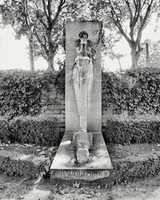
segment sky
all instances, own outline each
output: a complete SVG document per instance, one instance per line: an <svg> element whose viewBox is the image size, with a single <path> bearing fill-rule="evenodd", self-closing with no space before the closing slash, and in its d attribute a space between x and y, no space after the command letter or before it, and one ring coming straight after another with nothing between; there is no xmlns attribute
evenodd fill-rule
<svg viewBox="0 0 160 200"><path fill-rule="evenodd" d="M15 34L11 27L7 26L6 28L0 28L0 70L17 69L30 70L29 56L28 53L28 43L27 38L23 37L19 40L15 40ZM155 23L156 17L154 16L149 24L144 31L142 41L143 42L147 39L148 39L154 42L160 40L160 20L156 25ZM127 43L123 38L116 46L113 50L118 53L122 53L124 56L121 60L122 69L126 69L130 67L131 64L130 49ZM119 66L117 60L112 60L106 56L103 58L103 62L106 71L119 71ZM35 60L35 69L38 70L43 70L47 69L47 65L46 61L42 58L40 58Z"/></svg>
<svg viewBox="0 0 160 200"><path fill-rule="evenodd" d="M9 26L5 27L7 28L2 28L0 31L0 68L1 70L10 69L20 69L29 70L30 68L29 58L28 49L28 42L26 38L24 37L23 36L20 40L16 39L15 38L15 34L11 27ZM43 58L39 58L41 59L36 60L36 64L35 66L36 70L41 69L39 70L43 69L42 70L47 68L47 64Z"/></svg>

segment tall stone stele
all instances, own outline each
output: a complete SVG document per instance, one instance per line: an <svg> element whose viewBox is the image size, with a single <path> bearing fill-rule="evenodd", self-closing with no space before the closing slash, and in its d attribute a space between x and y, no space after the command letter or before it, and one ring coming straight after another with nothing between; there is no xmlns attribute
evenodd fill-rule
<svg viewBox="0 0 160 200"><path fill-rule="evenodd" d="M51 167L51 178L69 179L80 180L78 179L87 180L93 180L109 176L109 173L112 168L112 166L108 152L101 132L101 80L101 55L100 51L101 43L101 36L102 24L99 22L68 22L66 25L66 50L65 83L65 133Z"/></svg>

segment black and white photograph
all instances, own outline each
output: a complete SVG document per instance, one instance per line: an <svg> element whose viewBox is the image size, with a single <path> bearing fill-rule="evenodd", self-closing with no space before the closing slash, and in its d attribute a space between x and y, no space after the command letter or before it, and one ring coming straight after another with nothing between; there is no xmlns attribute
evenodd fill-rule
<svg viewBox="0 0 160 200"><path fill-rule="evenodd" d="M160 0L0 0L0 200L132 200L160 200Z"/></svg>

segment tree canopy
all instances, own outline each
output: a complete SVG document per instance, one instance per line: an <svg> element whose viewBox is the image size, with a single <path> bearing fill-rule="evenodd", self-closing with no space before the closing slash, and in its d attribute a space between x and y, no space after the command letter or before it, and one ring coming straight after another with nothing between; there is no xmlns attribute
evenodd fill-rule
<svg viewBox="0 0 160 200"><path fill-rule="evenodd" d="M151 0L100 0L95 3L96 2L92 1L91 6L92 12L92 16L101 19L106 22L107 26L114 27L116 27L118 31L125 39L128 43L131 49L132 63L132 68L136 68L137 67L137 63L141 52L142 51L141 42L143 31L148 23L151 15L155 10L156 7L159 1Z"/></svg>

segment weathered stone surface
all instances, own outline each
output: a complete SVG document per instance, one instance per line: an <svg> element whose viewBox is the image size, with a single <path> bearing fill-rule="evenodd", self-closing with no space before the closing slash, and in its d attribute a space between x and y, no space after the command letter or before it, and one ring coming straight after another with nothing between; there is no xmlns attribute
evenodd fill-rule
<svg viewBox="0 0 160 200"><path fill-rule="evenodd" d="M97 43L98 41L100 29L100 23L94 22L70 22L66 24L66 66L65 71L66 69L65 78L65 102L66 120L65 118L66 131L71 131L75 132L80 129L80 121L76 105L75 93L74 92L74 87L71 81L72 77L72 72L73 68L74 60L76 56L76 51L75 42L78 38L79 33L82 31L86 31L89 35L88 39L92 41L93 43ZM87 128L89 132L96 131L101 131L101 62L100 49L100 45L97 45L96 50L96 58L94 63L93 64L93 82L92 93L89 104L90 109L86 111L89 113L88 114L87 121Z"/></svg>
<svg viewBox="0 0 160 200"><path fill-rule="evenodd" d="M74 133L73 137L73 141L72 142L75 147L76 155L76 159L77 163L82 164L88 161L89 161L89 157L90 155L89 151L92 145L92 134L90 134L83 130L81 130L79 131L75 133Z"/></svg>
<svg viewBox="0 0 160 200"><path fill-rule="evenodd" d="M101 131L101 63L100 48L99 37L101 28L101 24L97 22L70 22L66 24L66 64L65 71L66 69L65 78L65 134L57 153L52 164L51 169L52 178L59 176L63 179L63 169L66 174L69 173L74 180L74 178L86 179L86 177L90 176L89 180L93 180L104 176L108 176L110 168L112 170L112 165L109 156ZM82 55L78 57L77 54L77 49L75 45L75 41L79 38L79 32L86 31L89 37L87 38L92 42L93 42L96 54L94 59L90 60L89 64L85 61L85 56ZM86 79L81 73L81 68L90 67L88 66L92 65L90 72L92 72L92 81L90 82L86 81L84 84L84 79L87 80L89 79L89 73L87 72L84 74L88 77ZM82 66L79 64L75 64L76 59L79 59L79 62L84 61ZM77 66L77 71L80 70L75 74L78 76L73 76L74 70L75 65ZM85 43L81 43L81 48L87 43L84 37ZM100 175L97 175L97 170L99 170ZM106 172L108 173L101 173L101 170ZM87 175L88 170L90 171L89 175ZM64 176L69 177L69 174ZM91 58L86 56L89 60ZM93 173L93 176L90 175Z"/></svg>
<svg viewBox="0 0 160 200"><path fill-rule="evenodd" d="M51 173L51 178L53 178L53 177L58 179L73 180L83 180L92 181L98 179L105 178L103 177L107 178L110 174L110 171L108 170L101 170L103 169L97 170L88 170L84 169L80 170L82 169L74 170L76 169L68 170L64 169L62 170L52 170Z"/></svg>
<svg viewBox="0 0 160 200"><path fill-rule="evenodd" d="M103 177L109 176L109 172L112 168L112 166L110 158L105 144L101 133L92 133L93 135L93 145L94 143L93 149L90 150L90 156L89 161L79 165L78 166L75 162L75 147L72 142L72 136L68 137L67 139L64 137L60 145L57 153L52 163L51 168L51 179L57 178L64 179L75 179L87 180L88 174L86 177L87 172L90 171L89 175L93 174L88 179L90 181L100 178L105 178ZM96 175L98 171L101 175ZM101 171L101 170L106 172L101 173ZM83 173L83 175L80 174ZM76 177L75 175L76 172ZM63 173L64 170L64 174Z"/></svg>

